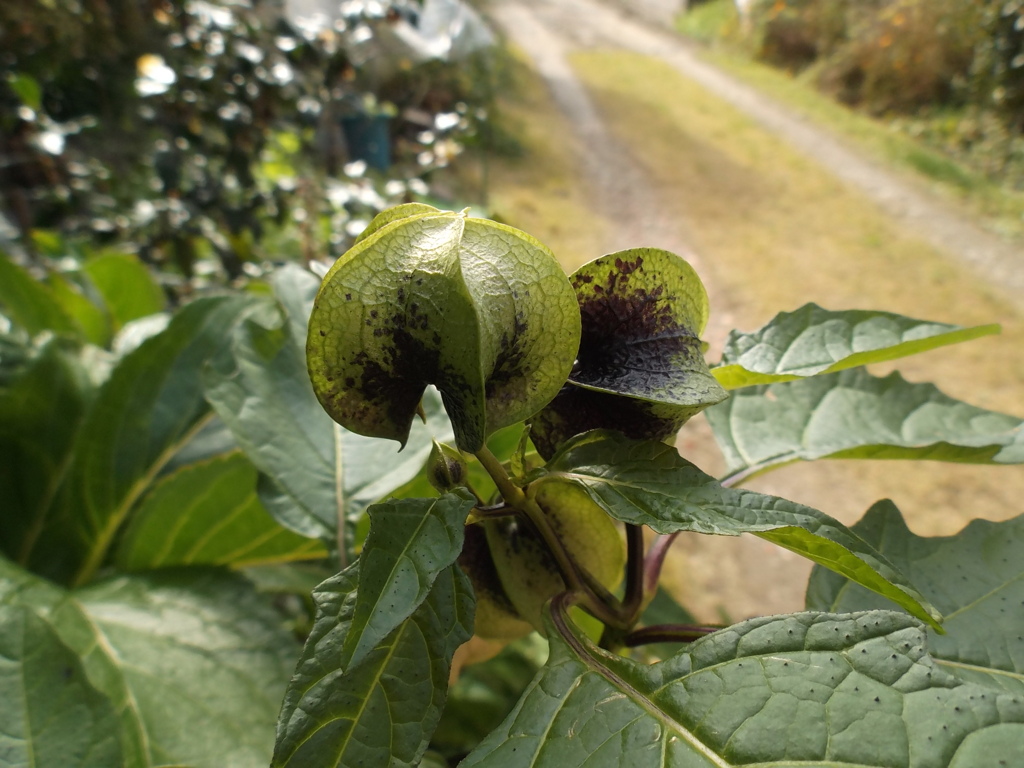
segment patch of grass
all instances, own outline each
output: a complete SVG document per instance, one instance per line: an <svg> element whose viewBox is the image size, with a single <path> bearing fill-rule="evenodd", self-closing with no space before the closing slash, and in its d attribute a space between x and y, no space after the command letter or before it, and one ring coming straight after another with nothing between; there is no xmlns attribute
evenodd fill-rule
<svg viewBox="0 0 1024 768"><path fill-rule="evenodd" d="M879 120L840 104L818 90L814 85L815 72L812 67L798 77L752 60L742 50L726 45L703 47L698 53L704 59L810 120L844 138L891 169L919 179L940 195L962 202L973 215L991 222L993 228L1008 234L1024 237L1024 193L1006 187L950 157Z"/></svg>
<svg viewBox="0 0 1024 768"><path fill-rule="evenodd" d="M931 151L918 147L910 147L905 155L906 163L924 176L947 185L958 188L969 194L979 189L979 180L977 176L969 172L962 166L948 158Z"/></svg>

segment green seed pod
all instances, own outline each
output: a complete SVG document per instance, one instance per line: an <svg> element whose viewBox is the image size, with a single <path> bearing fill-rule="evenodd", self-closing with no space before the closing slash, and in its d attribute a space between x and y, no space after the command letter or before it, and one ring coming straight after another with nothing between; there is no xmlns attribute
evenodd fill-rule
<svg viewBox="0 0 1024 768"><path fill-rule="evenodd" d="M498 223L414 203L380 214L370 225L369 230L328 272L314 302L307 340L307 362L314 391L327 413L345 428L362 435L406 441L426 385L434 384L440 392L460 450L477 452L491 433L529 417L553 399L569 374L579 346L580 312L572 287L552 252L527 234Z"/></svg>
<svg viewBox="0 0 1024 768"><path fill-rule="evenodd" d="M486 639L510 641L529 634L534 628L521 618L504 590L488 545L487 536L481 523L466 525L463 550L457 563L471 580L476 598L474 634Z"/></svg>
<svg viewBox="0 0 1024 768"><path fill-rule="evenodd" d="M570 483L544 482L537 489L536 500L546 514L553 529L575 560L607 588L614 589L624 576L625 551L618 526L607 513L590 499L586 492ZM542 609L546 601L566 588L554 558L537 532L524 520L511 517L484 521L483 526L494 565L504 592L517 614L539 630L543 630Z"/></svg>

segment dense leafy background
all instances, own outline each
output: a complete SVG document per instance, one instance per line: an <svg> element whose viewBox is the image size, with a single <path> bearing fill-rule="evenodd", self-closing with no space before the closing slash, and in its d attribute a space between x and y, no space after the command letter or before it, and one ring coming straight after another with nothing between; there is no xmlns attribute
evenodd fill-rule
<svg viewBox="0 0 1024 768"><path fill-rule="evenodd" d="M126 765L246 766L269 763L280 702L302 647L292 630L309 631L302 595L331 571L316 564L329 556L351 558L365 507L419 473L430 449L430 433L420 424L408 452L395 461L396 449L342 432L317 406L300 347L316 278L297 267L282 269L261 292L197 299L173 314L125 319L104 336L108 351L92 345L84 329L68 321L52 289L4 258L0 260L15 277L0 300L17 321L3 332L0 445L4 499L0 594L3 616L3 722L12 744L11 765ZM102 317L117 317L120 297L139 282L134 262L116 261L107 292L86 298ZM450 440L451 430L436 399L426 408L437 436ZM319 528L310 524L306 509L317 509ZM308 573L287 564L312 560Z"/></svg>

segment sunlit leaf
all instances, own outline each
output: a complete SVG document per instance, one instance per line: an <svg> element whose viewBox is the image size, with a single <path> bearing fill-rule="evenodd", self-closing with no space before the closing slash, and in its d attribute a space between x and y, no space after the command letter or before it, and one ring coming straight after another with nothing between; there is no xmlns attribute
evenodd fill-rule
<svg viewBox="0 0 1024 768"><path fill-rule="evenodd" d="M1000 332L998 325L966 327L919 320L885 312L860 310L830 311L811 303L793 312L779 314L765 327L753 333L732 332L726 344L721 363L711 371L721 384L728 389L797 379L894 359Z"/></svg>
<svg viewBox="0 0 1024 768"><path fill-rule="evenodd" d="M147 268L137 257L128 254L108 253L87 260L81 268L101 295L112 320L115 331L132 320L160 312L165 308L166 300L164 293Z"/></svg>
<svg viewBox="0 0 1024 768"><path fill-rule="evenodd" d="M828 458L899 459L927 459L970 463L1024 463L1024 419L974 407L945 395L932 385L908 383L897 372L880 379L859 368L840 373L736 391L728 401L708 410L707 417L726 459L729 475L749 476L795 461Z"/></svg>
<svg viewBox="0 0 1024 768"><path fill-rule="evenodd" d="M263 507L256 495L257 470L242 454L234 453L182 468L159 482L142 502L119 543L116 560L119 569L131 571L186 565L230 565L235 567L318 558L327 554L321 542L300 536L280 526Z"/></svg>
<svg viewBox="0 0 1024 768"><path fill-rule="evenodd" d="M936 625L940 615L900 572L877 551L836 520L815 509L791 501L746 490L725 487L679 456L675 449L661 443L632 441L614 433L597 432L578 437L562 448L536 482L543 483L548 478L573 482L585 489L592 499L620 521L647 526L660 533L683 531L724 535L753 533L839 573L885 596L923 621Z"/></svg>
<svg viewBox="0 0 1024 768"><path fill-rule="evenodd" d="M951 674L967 682L982 684L1024 697L1024 519L1024 515L1000 524L976 519L955 536L929 538L917 536L908 529L898 509L889 500L876 503L852 529L905 572L945 616L943 636L929 631L928 645L937 664ZM835 574L816 568L809 583L807 601L809 610L858 611L882 606L877 596Z"/></svg>
<svg viewBox="0 0 1024 768"><path fill-rule="evenodd" d="M35 279L25 270L18 266L4 253L0 251L0 307L9 318L29 333L34 335L44 331L52 331L57 334L78 337L80 330L61 306L51 290L43 283Z"/></svg>
<svg viewBox="0 0 1024 768"><path fill-rule="evenodd" d="M959 681L936 664L928 654L925 634L913 620L901 614L880 611L854 614L808 613L753 619L709 635L673 657L650 667L597 649L559 614L552 617L551 657L506 721L460 764L461 768L574 768L627 765L631 768L724 768L747 765L769 768L836 766L907 768L1012 766L1018 760L1024 732L1024 698Z"/></svg>
<svg viewBox="0 0 1024 768"><path fill-rule="evenodd" d="M0 724L0 763L6 768L107 768L122 764L117 715L111 702L90 684L75 653L64 644L53 629L27 607L0 605Z"/></svg>
<svg viewBox="0 0 1024 768"><path fill-rule="evenodd" d="M260 298L240 297L197 300L180 311L164 332L152 337L124 358L101 388L83 420L75 453L56 503L55 525L48 527L32 553L33 568L61 580L75 574L80 584L90 579L102 563L117 532L142 495L173 455L195 435L212 415L203 394L200 373L204 365L224 348L235 324L262 304Z"/></svg>
<svg viewBox="0 0 1024 768"><path fill-rule="evenodd" d="M707 368L700 337L708 318L708 296L696 272L681 258L669 252L651 248L639 248L606 255L581 267L571 278L581 311L582 329L579 353L567 384L551 404L533 419L532 438L541 454L549 457L558 445L574 435L596 428L614 429L636 439L662 439L675 434L690 417L727 396Z"/></svg>
<svg viewBox="0 0 1024 768"><path fill-rule="evenodd" d="M172 569L144 575L114 577L75 591L62 590L0 559L0 604L29 605L36 609L80 660L90 684L112 703L124 757L97 767L149 768L183 764L195 768L245 768L270 762L274 719L291 669L298 654L298 645L283 627L279 614L242 577L211 568ZM74 765L74 750L59 752L66 762L53 765Z"/></svg>
<svg viewBox="0 0 1024 768"><path fill-rule="evenodd" d="M400 220L416 215L437 213L438 209L426 204L413 202L394 206L376 215L370 223L359 235L353 243L358 244L386 226Z"/></svg>
<svg viewBox="0 0 1024 768"><path fill-rule="evenodd" d="M7 82L9 86L15 93L24 105L37 112L41 109L42 90L37 80L29 74L23 73L12 73L8 75Z"/></svg>
<svg viewBox="0 0 1024 768"><path fill-rule="evenodd" d="M310 375L319 400L334 419L353 432L405 442L426 384L435 384L440 389L461 450L478 451L489 433L524 419L546 404L561 387L576 355L580 320L570 285L549 250L528 235L501 224L460 214L439 211L403 217L377 230L341 257L327 274L313 310L307 348Z"/></svg>
<svg viewBox="0 0 1024 768"><path fill-rule="evenodd" d="M80 330L85 340L100 347L107 347L110 343L112 336L111 318L95 303L82 293L80 289L61 273L54 272L47 277L46 284L52 292L53 297L65 313Z"/></svg>

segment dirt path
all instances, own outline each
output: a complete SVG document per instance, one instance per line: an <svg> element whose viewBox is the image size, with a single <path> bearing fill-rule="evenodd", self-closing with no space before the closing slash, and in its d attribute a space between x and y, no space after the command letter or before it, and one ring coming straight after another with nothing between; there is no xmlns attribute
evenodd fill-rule
<svg viewBox="0 0 1024 768"><path fill-rule="evenodd" d="M745 85L695 57L679 38L633 15L593 0L561 0L555 4L543 0L494 0L494 14L512 40L531 56L542 75L548 80L563 111L597 139L587 160L594 166L595 183L606 183L614 168L621 170L630 163L622 151L609 145L599 118L565 61L566 53L578 48L623 48L660 58L688 78L696 82L748 116L806 156L815 160L846 184L858 189L917 236L973 266L980 274L1002 290L1017 306L1024 307L1024 252L1019 243L1010 242L977 226L954 208L929 196L912 182L898 177L860 156L831 135L807 123ZM632 12L661 20L670 13L673 3L660 0L647 0ZM615 183L620 190L631 187L628 180Z"/></svg>
<svg viewBox="0 0 1024 768"><path fill-rule="evenodd" d="M575 127L584 150L580 158L593 199L606 223L601 251L606 253L633 247L656 246L684 256L700 272L701 260L692 247L685 222L662 204L657 183L621 142L612 136L584 86L576 77L565 56L575 48L607 44L611 25L621 17L610 14L606 7L588 1L572 0L558 3L532 2L507 2L503 0L493 5L493 14L513 43L525 52L550 89L558 106ZM720 309L726 305L726 298L713 296L719 309L714 318L719 333L730 327L731 313ZM573 24L575 18L586 19L586 24Z"/></svg>
<svg viewBox="0 0 1024 768"><path fill-rule="evenodd" d="M819 130L798 120L756 93L696 59L675 37L650 23L593 0L492 0L490 12L514 45L525 53L546 83L559 110L569 119L577 135L563 145L573 152L592 207L601 223L595 254L650 244L685 255L706 280L714 311L706 336L712 343L712 360L727 329L750 322L748 307L741 304L744 293L723 277L722 254L694 233L692 219L701 213L685 210L671 173L647 163L636 146L622 140L621 117L599 108L593 92L579 80L568 58L577 52L624 48L659 58L807 156L827 167L840 181L835 186L852 186L874 201L903 227L940 247L987 278L1017 307L1024 307L1024 258L1017 248L984 231L911 185L868 163ZM755 538L728 539L696 536L680 539L674 577L687 605L705 620L716 620L723 611L731 618L800 609L809 566L806 561ZM879 479L887 474L867 462L830 462L773 473L754 485L758 490L796 499L853 523L872 501L891 492ZM945 504L939 521L916 526L920 533L950 533L972 516L986 516L986 509L977 510L979 499L1005 514L1022 511L1007 504L1013 491L980 492L990 481L962 467L943 468L943 480L906 466L885 468L903 479L902 491L928 512ZM713 442L702 420L694 420L681 437L681 451L708 471L716 472ZM737 174L736 207L744 205L745 174ZM648 0L656 17L672 4L667 0ZM730 173L727 164L712 171L715 177ZM856 291L848 298L863 304ZM901 282L896 271L890 282Z"/></svg>

